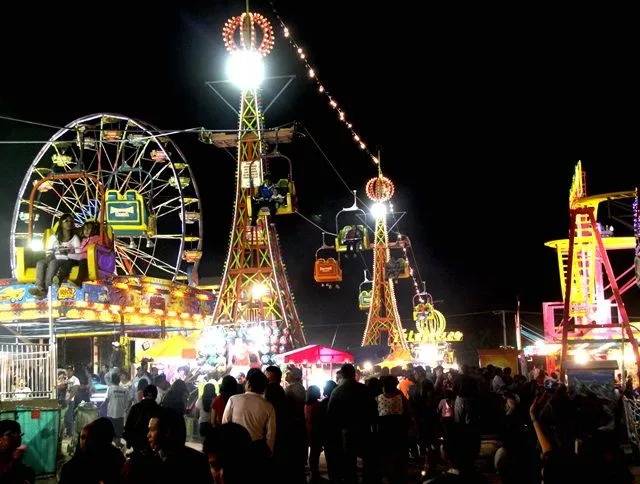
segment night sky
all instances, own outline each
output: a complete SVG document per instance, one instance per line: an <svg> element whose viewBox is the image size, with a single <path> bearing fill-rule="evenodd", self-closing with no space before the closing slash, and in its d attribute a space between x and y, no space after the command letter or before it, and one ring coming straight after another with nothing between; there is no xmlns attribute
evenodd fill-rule
<svg viewBox="0 0 640 484"><path fill-rule="evenodd" d="M526 311L539 312L542 301L561 300L555 254L542 242L567 235L567 197L574 165L582 159L591 193L633 189L637 183L638 81L633 37L623 12L542 10L541 6L503 10L491 7L429 7L422 11L394 10L389 2L327 1L275 2L296 39L303 45L315 70L371 149L381 148L383 171L398 184L394 208L407 212L399 228L412 239L421 275L454 329L499 332L497 316L455 317L464 313L515 308L517 295ZM220 33L225 20L244 11L244 2L111 2L60 2L35 8L25 4L1 19L2 73L0 80L0 114L59 126L93 112L114 112L141 119L166 130L193 127L234 130L238 120L204 83L224 78L225 52ZM320 232L297 215L277 218L285 260L310 341L329 344L339 323L336 345L358 345L366 316L357 309L357 287L363 276L358 261L345 262L346 281L340 290L326 291L313 282L314 251L321 242ZM253 2L252 9L268 16L276 29L276 47L266 60L271 75L295 74L296 79L267 115L267 127L299 120L307 129L349 185L361 191L375 171L306 74L292 47L283 39L268 2ZM221 275L232 215L234 161L223 151L199 143L194 134L174 136L194 169L202 197L205 222L205 254L200 277ZM350 195L308 136L283 149L293 160L301 214L321 217L324 228L335 231L335 210L351 204ZM17 187L40 145L34 144L0 144L0 200L5 208L0 220L0 232L7 234ZM0 120L0 140L46 140L56 131ZM403 318L409 322L413 286L405 280L396 287ZM267 81L263 92L266 101L280 89L282 81ZM0 277L9 277L9 260L0 265ZM0 253L7 254L8 235L0 241ZM632 254L622 255L619 268L631 263ZM230 89L226 96L235 106L239 96ZM634 293L628 298L634 315Z"/></svg>

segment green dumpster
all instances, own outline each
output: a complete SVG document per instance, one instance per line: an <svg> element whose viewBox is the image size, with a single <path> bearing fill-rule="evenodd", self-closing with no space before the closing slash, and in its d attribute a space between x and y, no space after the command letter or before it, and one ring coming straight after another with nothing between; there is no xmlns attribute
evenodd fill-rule
<svg viewBox="0 0 640 484"><path fill-rule="evenodd" d="M60 410L56 408L19 408L0 412L0 420L16 420L20 425L24 435L22 439L23 444L27 445L27 451L23 459L24 463L34 469L36 476L49 475L54 475L57 469L58 447L60 432Z"/></svg>

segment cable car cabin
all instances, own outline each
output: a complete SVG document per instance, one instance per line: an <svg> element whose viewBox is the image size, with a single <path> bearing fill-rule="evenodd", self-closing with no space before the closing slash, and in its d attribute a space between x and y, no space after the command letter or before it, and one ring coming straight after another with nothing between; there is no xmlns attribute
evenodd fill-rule
<svg viewBox="0 0 640 484"><path fill-rule="evenodd" d="M398 259L393 259L386 263L385 266L386 276L389 278L398 279L402 279L410 277L410 267L405 258L396 258Z"/></svg>
<svg viewBox="0 0 640 484"><path fill-rule="evenodd" d="M338 235L335 240L335 247L338 252L353 252L365 250L369 248L369 242L368 231L365 225L359 225L346 225L339 230Z"/></svg>
<svg viewBox="0 0 640 484"><path fill-rule="evenodd" d="M87 247L87 257L88 275L86 280L99 280L114 274L115 270L114 235L110 227L106 225L104 235L104 244L89 244ZM45 257L45 250L49 237L58 229L58 222L56 222L52 228L45 230L42 239L42 243L37 248L27 247L16 247L16 278L18 283L35 283L36 279L36 266L37 262ZM79 270L79 266L74 266L70 272L69 280L77 284L84 282L78 280Z"/></svg>
<svg viewBox="0 0 640 484"><path fill-rule="evenodd" d="M144 236L155 235L155 226L154 217L149 215L143 196L135 190L126 190L124 194L120 194L119 190L106 190L106 204L105 219L113 231L116 236Z"/></svg>
<svg viewBox="0 0 640 484"><path fill-rule="evenodd" d="M269 206L271 215L288 215L296 212L296 191L292 171L292 162L289 157L278 151L278 142L276 133L276 143L274 151L265 155L262 157L263 169L263 178L264 184L259 187L255 190L254 197L257 200L262 200L263 204ZM267 190L263 191L266 185Z"/></svg>
<svg viewBox="0 0 640 484"><path fill-rule="evenodd" d="M369 309L371 305L372 298L373 292L373 282L367 278L367 272L365 269L364 274L364 280L359 284L358 295L358 299L359 309L365 311Z"/></svg>
<svg viewBox="0 0 640 484"><path fill-rule="evenodd" d="M359 305L359 309L365 311L370 309L372 298L372 293L373 293L372 289L360 289L358 299Z"/></svg>
<svg viewBox="0 0 640 484"><path fill-rule="evenodd" d="M296 194L294 182L287 179L281 179L275 184L264 184L254 189L253 196L248 199L247 204L249 217L253 218L254 213L260 214L260 212L278 215L288 215L296 212Z"/></svg>
<svg viewBox="0 0 640 484"><path fill-rule="evenodd" d="M314 269L314 277L315 281L331 288L331 283L337 283L342 281L342 271L339 262L336 258L330 257L328 258L316 258Z"/></svg>
<svg viewBox="0 0 640 484"><path fill-rule="evenodd" d="M426 321L432 306L422 303L415 306L414 305L413 316L414 321L421 322Z"/></svg>

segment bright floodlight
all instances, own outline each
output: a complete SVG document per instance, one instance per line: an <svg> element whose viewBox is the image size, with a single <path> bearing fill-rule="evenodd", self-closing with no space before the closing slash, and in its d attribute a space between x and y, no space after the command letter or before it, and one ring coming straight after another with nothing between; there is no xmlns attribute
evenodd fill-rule
<svg viewBox="0 0 640 484"><path fill-rule="evenodd" d="M254 89L258 87L264 79L264 65L262 57L258 52L250 50L238 50L231 53L227 66L227 74L229 79L235 84L242 89Z"/></svg>
<svg viewBox="0 0 640 484"><path fill-rule="evenodd" d="M267 294L268 290L267 286L261 283L255 283L251 288L251 292L253 300L257 300L260 299Z"/></svg>
<svg viewBox="0 0 640 484"><path fill-rule="evenodd" d="M381 218L385 216L387 212L386 206L385 204L380 202L376 202L371 206L370 210L372 215L377 219L377 218Z"/></svg>

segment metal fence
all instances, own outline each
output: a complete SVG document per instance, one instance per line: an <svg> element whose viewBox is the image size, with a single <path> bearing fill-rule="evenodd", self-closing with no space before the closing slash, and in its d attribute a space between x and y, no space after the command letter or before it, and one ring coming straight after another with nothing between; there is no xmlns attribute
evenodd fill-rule
<svg viewBox="0 0 640 484"><path fill-rule="evenodd" d="M15 343L13 344L0 344L0 400L5 401L28 400L42 398L56 398L56 385L57 379L55 361L55 351L51 351L50 344Z"/></svg>

